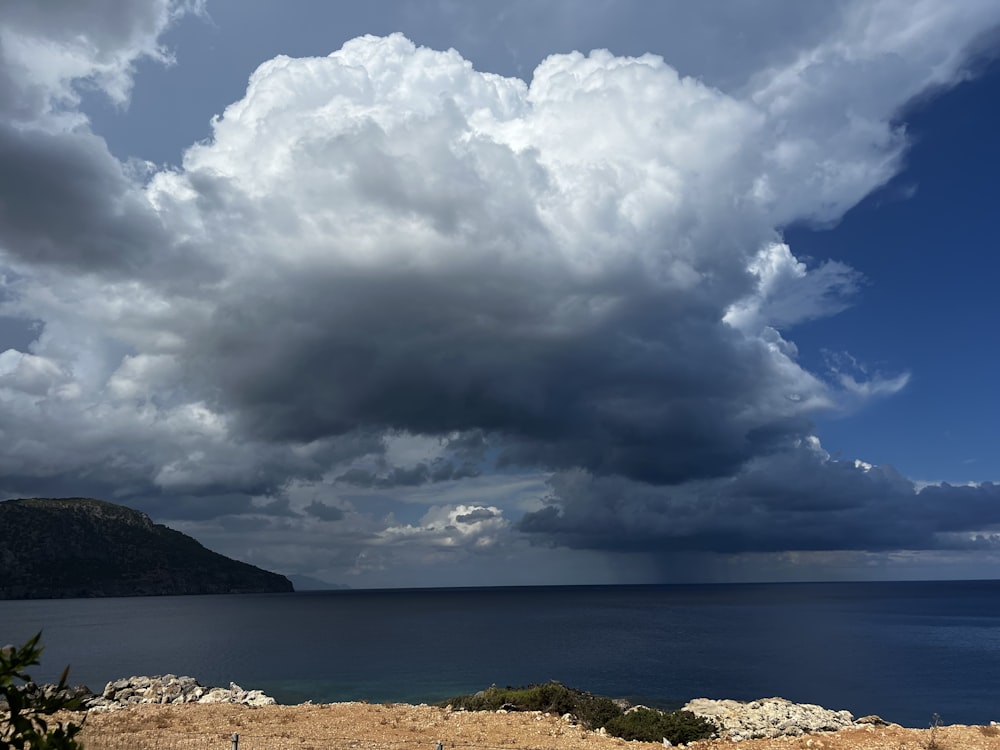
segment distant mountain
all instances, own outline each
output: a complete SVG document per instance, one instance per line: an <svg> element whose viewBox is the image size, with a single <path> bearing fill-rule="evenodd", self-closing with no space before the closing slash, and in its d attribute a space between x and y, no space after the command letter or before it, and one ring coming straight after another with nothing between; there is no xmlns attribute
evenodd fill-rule
<svg viewBox="0 0 1000 750"><path fill-rule="evenodd" d="M292 592L294 587L287 578L208 550L193 538L152 521L146 514L123 506L88 498L45 499L35 498L0 501L0 599L20 599L118 596Z"/></svg>

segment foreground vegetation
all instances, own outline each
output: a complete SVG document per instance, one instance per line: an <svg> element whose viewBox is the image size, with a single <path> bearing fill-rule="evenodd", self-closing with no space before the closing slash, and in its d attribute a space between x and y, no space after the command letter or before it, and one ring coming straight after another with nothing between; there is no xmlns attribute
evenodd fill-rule
<svg viewBox="0 0 1000 750"><path fill-rule="evenodd" d="M0 750L30 748L34 750L79 750L81 745L74 739L82 727L72 722L53 722L51 717L60 712L79 709L79 702L68 693L66 686L68 667L64 671L58 684L50 691L39 691L25 670L38 664L41 651L40 632L20 647L8 645L0 648Z"/></svg>
<svg viewBox="0 0 1000 750"><path fill-rule="evenodd" d="M659 742L665 739L674 745L713 737L717 729L714 724L687 711L664 712L644 707L626 709L613 699L570 688L554 681L525 687L490 688L470 695L457 696L438 704L469 711L537 711L559 715L569 714L586 727L593 730L604 729L610 735L629 740Z"/></svg>

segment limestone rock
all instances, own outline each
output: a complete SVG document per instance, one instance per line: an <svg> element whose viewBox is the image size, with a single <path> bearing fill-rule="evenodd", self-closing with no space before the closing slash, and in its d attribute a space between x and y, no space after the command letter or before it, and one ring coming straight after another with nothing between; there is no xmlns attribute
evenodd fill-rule
<svg viewBox="0 0 1000 750"><path fill-rule="evenodd" d="M814 704L797 704L782 698L775 697L757 700L746 703L733 700L715 700L700 698L688 702L682 709L715 722L719 727L719 736L734 741L801 735L807 733L836 731L854 724L853 716L848 711L833 711Z"/></svg>
<svg viewBox="0 0 1000 750"><path fill-rule="evenodd" d="M872 714L856 719L854 723L860 725L883 726L890 726L891 722L886 721L879 716Z"/></svg>
<svg viewBox="0 0 1000 750"><path fill-rule="evenodd" d="M192 677L168 674L161 676L136 676L109 682L100 696L91 695L83 704L90 710L115 710L130 705L143 704L234 703L255 707L276 704L276 700L259 690L246 690L231 682L229 688L202 686Z"/></svg>

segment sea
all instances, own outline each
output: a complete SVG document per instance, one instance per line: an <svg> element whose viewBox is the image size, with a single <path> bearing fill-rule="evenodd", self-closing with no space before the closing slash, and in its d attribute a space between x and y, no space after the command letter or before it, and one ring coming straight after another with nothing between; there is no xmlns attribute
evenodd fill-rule
<svg viewBox="0 0 1000 750"><path fill-rule="evenodd" d="M927 727L937 714L944 723L984 724L1000 718L1000 581L958 581L360 590L251 595L0 601L0 643L19 643L42 630L42 663L29 671L36 681L53 681L70 664L70 681L100 691L107 681L132 675L192 675L202 684L261 689L283 703L352 701L430 703L488 687L559 681L568 686L663 708L676 708L695 696L747 700L775 696L883 718L912 727Z"/></svg>

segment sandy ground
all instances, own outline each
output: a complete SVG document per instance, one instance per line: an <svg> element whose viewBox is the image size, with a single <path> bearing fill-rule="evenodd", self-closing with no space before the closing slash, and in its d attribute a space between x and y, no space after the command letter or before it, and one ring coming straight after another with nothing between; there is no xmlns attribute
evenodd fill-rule
<svg viewBox="0 0 1000 750"><path fill-rule="evenodd" d="M232 733L239 733L239 750L311 750L333 748L368 750L435 750L439 741L444 750L478 748L485 750L598 750L662 748L661 744L628 742L587 731L555 716L527 713L457 712L435 707L398 704L341 703L324 705L278 706L252 709L233 705L137 706L123 711L88 715L81 738L87 750L195 750L230 750ZM698 750L718 750L737 747L741 750L1000 750L1000 728L955 725L932 730L909 729L896 726L851 728L839 732L735 743L721 740L697 743Z"/></svg>

